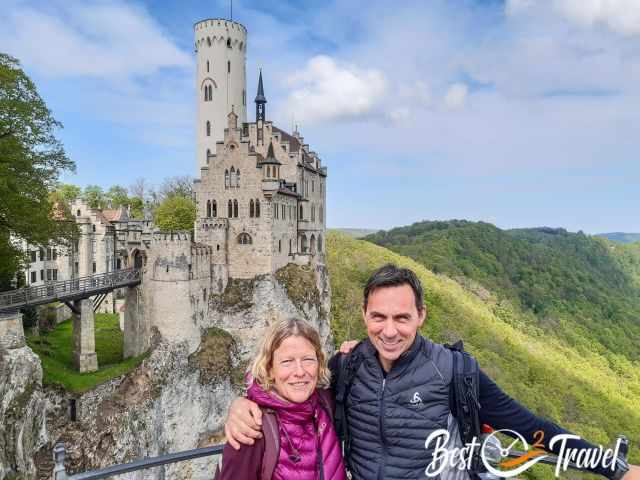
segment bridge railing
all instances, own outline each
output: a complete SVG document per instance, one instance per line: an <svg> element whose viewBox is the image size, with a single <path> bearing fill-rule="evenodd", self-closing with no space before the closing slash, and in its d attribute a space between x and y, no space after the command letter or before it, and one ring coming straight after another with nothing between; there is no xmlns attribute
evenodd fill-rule
<svg viewBox="0 0 640 480"><path fill-rule="evenodd" d="M108 478L115 475L119 475L131 472L209 456L218 455L222 454L224 445L220 445L190 450L153 457L144 458L125 464L114 465L103 469L96 470L70 475L67 474L64 464L66 453L65 448L63 443L59 443L54 447L53 454L55 464L53 474L53 480L91 480ZM211 477L212 479L214 474L212 470Z"/></svg>
<svg viewBox="0 0 640 480"><path fill-rule="evenodd" d="M29 287L2 293L0 293L0 309L4 309L45 303L56 299L103 289L140 281L142 274L141 269L130 268L68 280L58 281L39 286Z"/></svg>

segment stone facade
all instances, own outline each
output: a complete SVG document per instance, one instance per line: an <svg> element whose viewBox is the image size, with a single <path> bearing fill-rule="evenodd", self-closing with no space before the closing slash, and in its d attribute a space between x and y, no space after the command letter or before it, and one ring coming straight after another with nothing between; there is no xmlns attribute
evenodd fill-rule
<svg viewBox="0 0 640 480"><path fill-rule="evenodd" d="M252 278L258 275L273 273L289 263L306 264L312 256L315 262L323 263L324 251L327 171L317 154L311 150L297 130L291 135L266 120L262 73L260 73L258 94L256 98L256 122L240 124L234 108L226 116L226 126L221 140L215 144L215 149L204 166L200 166L200 177L194 184L198 218L195 223L195 240L212 246L216 264L226 265L230 278Z"/></svg>

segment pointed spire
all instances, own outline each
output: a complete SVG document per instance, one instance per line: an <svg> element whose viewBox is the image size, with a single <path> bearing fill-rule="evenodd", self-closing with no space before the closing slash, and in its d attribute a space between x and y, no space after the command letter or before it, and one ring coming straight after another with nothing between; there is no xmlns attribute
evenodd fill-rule
<svg viewBox="0 0 640 480"><path fill-rule="evenodd" d="M265 98L264 93L262 75L262 71L260 67L259 79L257 95L255 99L255 103L260 103L262 104L267 103L266 96Z"/></svg>
<svg viewBox="0 0 640 480"><path fill-rule="evenodd" d="M271 141L268 148L267 156L267 160L271 159L275 159L273 144Z"/></svg>

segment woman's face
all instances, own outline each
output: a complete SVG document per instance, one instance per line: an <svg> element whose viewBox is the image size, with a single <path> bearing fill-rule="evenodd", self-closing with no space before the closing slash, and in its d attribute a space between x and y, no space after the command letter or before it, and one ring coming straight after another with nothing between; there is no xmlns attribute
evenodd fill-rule
<svg viewBox="0 0 640 480"><path fill-rule="evenodd" d="M313 345L306 339L300 336L292 336L285 339L278 348L274 351L271 375L274 379L274 388L280 397L291 402L298 403L306 401L311 395L316 387L318 375L318 359Z"/></svg>

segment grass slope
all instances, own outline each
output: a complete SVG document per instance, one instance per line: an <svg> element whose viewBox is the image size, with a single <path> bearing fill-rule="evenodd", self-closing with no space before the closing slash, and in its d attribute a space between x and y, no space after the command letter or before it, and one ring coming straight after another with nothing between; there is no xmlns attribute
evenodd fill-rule
<svg viewBox="0 0 640 480"><path fill-rule="evenodd" d="M363 338L365 334L360 311L363 284L374 269L389 261L416 271L425 288L425 300L430 313L421 333L435 341L442 342L463 338L466 347L479 361L482 367L504 390L533 411L548 418L594 442L611 445L619 433L625 433L632 443L632 460L640 462L640 365L619 354L601 355L597 349L581 350L571 347L559 337L544 332L509 302L499 299L480 287L467 289L445 276L435 274L416 261L376 245L332 231L327 237L327 262L331 277L332 297L332 328L337 344L348 338ZM551 469L537 466L529 476L551 478Z"/></svg>
<svg viewBox="0 0 640 480"><path fill-rule="evenodd" d="M99 371L90 373L78 373L75 369L73 362L73 343L72 321L68 320L60 324L53 330L37 336L27 335L27 344L40 358L43 368L43 383L48 385L57 384L69 391L80 393L91 389L100 384L134 369L143 359L144 355L123 360L123 335L119 327L118 315L98 313L95 317L95 331L96 351L98 359Z"/></svg>

